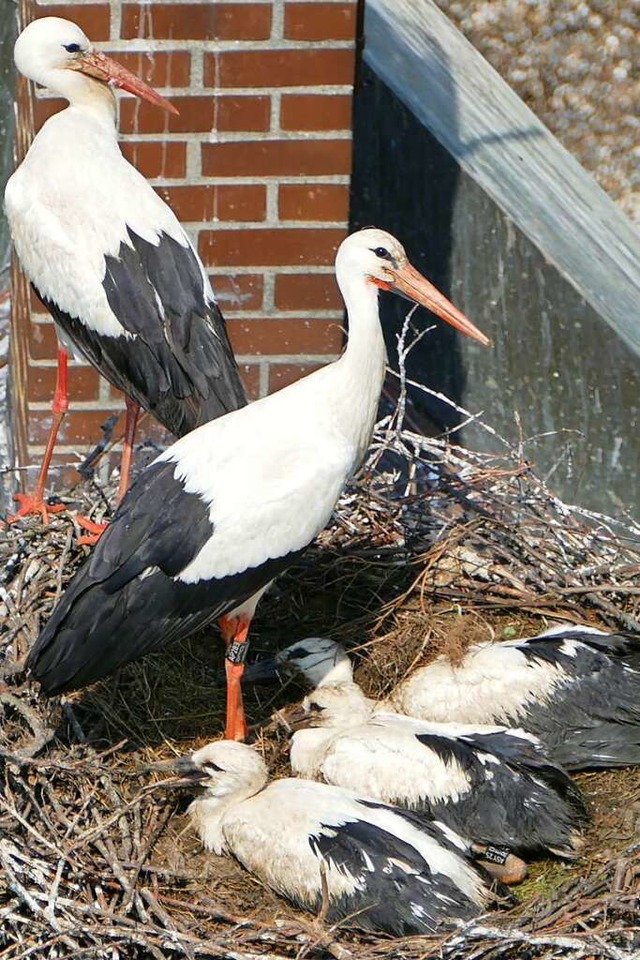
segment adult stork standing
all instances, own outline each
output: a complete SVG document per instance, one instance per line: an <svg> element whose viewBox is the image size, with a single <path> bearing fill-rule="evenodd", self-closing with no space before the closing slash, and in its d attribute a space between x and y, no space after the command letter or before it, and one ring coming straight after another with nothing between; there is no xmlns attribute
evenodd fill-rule
<svg viewBox="0 0 640 960"><path fill-rule="evenodd" d="M370 227L345 238L336 255L336 274L349 316L349 341L341 358L278 392L208 423L177 441L144 470L126 495L93 554L71 582L31 652L27 664L48 695L88 684L167 642L184 637L216 618L226 617L227 737L240 740L246 734L240 687L250 621L258 599L272 578L292 563L326 525L344 485L362 461L369 444L385 372L385 350L378 312L379 288L396 291L429 308L463 332L485 344L488 340L471 322L410 265L400 243L384 231Z"/></svg>
<svg viewBox="0 0 640 960"><path fill-rule="evenodd" d="M301 908L322 914L329 923L340 922L367 930L401 936L431 932L441 924L475 917L500 896L511 899L505 888L493 889L489 875L472 862L468 842L438 822L420 822L408 812L359 796L354 792L309 781L284 779L267 784L267 769L260 755L248 745L224 741L209 744L191 755L156 766L172 769L178 777L173 783L197 787L199 794L189 808L190 817L206 849L235 857L246 869L260 878L266 885Z"/></svg>
<svg viewBox="0 0 640 960"><path fill-rule="evenodd" d="M15 65L23 75L69 101L69 106L46 121L6 188L5 203L14 246L23 270L54 319L59 338L57 380L52 408L53 423L34 494L17 494L20 515L37 511L46 523L51 509L44 501L45 483L58 431L68 406L67 369L70 348L75 348L128 397L118 498L127 490L132 447L139 407L148 410L177 437L212 419L246 404L245 397L223 319L201 260L172 211L121 153L117 141L115 87L123 89L176 114L171 104L121 65L95 50L77 24L55 17L44 17L29 24L15 41Z"/></svg>

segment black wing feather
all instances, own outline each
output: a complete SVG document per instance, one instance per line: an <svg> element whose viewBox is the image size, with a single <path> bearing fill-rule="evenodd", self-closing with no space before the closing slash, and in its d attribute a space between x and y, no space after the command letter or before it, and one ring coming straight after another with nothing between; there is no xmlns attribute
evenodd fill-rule
<svg viewBox="0 0 640 960"><path fill-rule="evenodd" d="M506 846L519 853L528 854L552 851L562 856L573 857L580 831L588 819L583 797L578 787L564 771L547 760L526 742L520 752L513 737L491 733L460 736L454 739L432 734L418 734L417 739L427 748L435 751L445 762L456 761L470 781L469 790L455 800L437 800L428 798L428 784L425 784L425 800L419 809L430 817L440 820L461 834L486 843ZM495 757L499 762L482 762L482 754Z"/></svg>
<svg viewBox="0 0 640 960"><path fill-rule="evenodd" d="M176 436L182 436L203 423L245 405L246 399L222 315L216 303L206 299L199 265L193 249L162 233L157 245L145 240L129 229L129 242L123 242L117 256L106 256L103 285L109 305L121 324L133 337L109 337L98 334L79 318L72 317L36 291L59 325L103 376L153 414Z"/></svg>
<svg viewBox="0 0 640 960"><path fill-rule="evenodd" d="M560 634L530 638L519 646L527 657L543 659L564 669L566 677L556 684L551 702L529 704L520 725L539 736L553 761L568 770L630 765L640 763L640 638L631 634L617 633L602 636L573 629ZM572 657L559 649L565 639L580 642Z"/></svg>
<svg viewBox="0 0 640 960"><path fill-rule="evenodd" d="M309 837L310 848L320 860L326 861L345 874L358 878L360 889L332 900L328 912L328 919L333 922L346 919L351 924L371 931L383 931L399 936L431 932L443 923L477 916L481 911L480 907L467 898L447 876L433 873L429 865L416 849L398 837L365 820L359 820L340 825L323 825L321 831ZM435 831L423 822L413 821L415 826L435 836ZM320 909L321 900L319 896L315 908ZM362 806L385 806L367 803ZM393 811L401 817L403 811Z"/></svg>
<svg viewBox="0 0 640 960"><path fill-rule="evenodd" d="M27 665L47 695L74 689L109 675L116 669L172 641L184 638L249 598L290 563L296 555L276 559L233 576L190 584L174 580L214 533L207 506L198 496L186 493L181 481L175 479L175 462L159 462L146 469L130 489L90 557L72 580L29 655Z"/></svg>

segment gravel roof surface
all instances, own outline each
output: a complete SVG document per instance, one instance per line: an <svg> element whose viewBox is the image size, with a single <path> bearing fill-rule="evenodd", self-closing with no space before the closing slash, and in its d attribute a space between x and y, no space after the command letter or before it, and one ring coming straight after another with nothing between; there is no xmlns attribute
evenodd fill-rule
<svg viewBox="0 0 640 960"><path fill-rule="evenodd" d="M439 6L554 134L594 177L635 223L640 225L640 0L467 0L437 0Z"/></svg>

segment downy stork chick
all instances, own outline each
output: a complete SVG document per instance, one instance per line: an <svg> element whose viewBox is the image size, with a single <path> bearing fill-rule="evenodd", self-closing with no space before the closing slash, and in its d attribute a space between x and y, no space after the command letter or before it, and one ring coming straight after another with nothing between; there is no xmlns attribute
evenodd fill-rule
<svg viewBox="0 0 640 960"><path fill-rule="evenodd" d="M189 808L190 817L206 849L233 857L267 886L302 909L322 914L329 923L341 922L367 930L401 936L431 932L441 924L473 917L484 911L493 899L489 876L470 861L467 843L446 827L435 822L421 822L408 813L340 788L298 779L283 779L267 784L267 768L254 748L230 741L219 741L208 745L175 763L176 784L197 786L200 792Z"/></svg>
<svg viewBox="0 0 640 960"><path fill-rule="evenodd" d="M385 350L378 312L378 289L392 289L428 307L463 332L485 344L486 337L409 264L401 244L386 232L369 227L344 239L336 256L336 274L349 314L349 339L341 358L283 389L196 429L166 450L144 471L126 495L93 554L72 580L28 657L28 666L47 694L76 688L101 678L163 644L186 637L215 618L226 617L228 702L226 731L229 738L242 739L246 730L240 688L250 621L257 599L275 575L288 567L324 528L346 483L362 461L372 433L385 371Z"/></svg>
<svg viewBox="0 0 640 960"><path fill-rule="evenodd" d="M485 848L506 848L524 856L550 853L573 859L582 846L581 832L588 819L581 792L566 773L546 760L535 737L513 728L429 723L389 711L365 697L356 683L321 684L287 720L294 731L291 747L291 764L294 774L355 790L359 793L402 806L442 822L477 843L480 856Z"/></svg>
<svg viewBox="0 0 640 960"><path fill-rule="evenodd" d="M22 32L15 43L15 64L23 75L69 101L69 105L46 121L6 188L5 205L14 246L22 268L54 320L59 339L57 383L53 403L53 425L34 495L19 494L19 515L38 511L46 523L48 508L43 499L47 473L58 430L67 408L67 368L69 351L74 349L128 397L119 497L127 489L130 458L139 406L149 411L171 432L180 437L199 425L246 404L245 396L223 320L202 262L172 211L121 153L117 141L115 88L123 89L172 113L178 113L167 100L115 61L96 51L77 24L53 16L32 21Z"/></svg>
<svg viewBox="0 0 640 960"><path fill-rule="evenodd" d="M386 708L429 721L465 723L514 725L537 736L550 760L567 770L612 767L640 763L640 638L618 633L607 633L588 627L561 627L556 627L528 639L478 643L469 647L461 662L453 663L444 655L415 670L393 690L385 702ZM247 668L247 680L273 680L279 675L301 675L310 687L352 678L351 661L342 646L327 638L306 638Z"/></svg>
<svg viewBox="0 0 640 960"><path fill-rule="evenodd" d="M618 633L607 633L588 627L557 627L533 637L496 643L481 643L470 646L461 662L454 664L443 656L416 670L396 687L389 699L394 709L431 721L453 718L462 723L495 723L514 724L536 735L553 761L568 770L614 767L640 763L640 638Z"/></svg>

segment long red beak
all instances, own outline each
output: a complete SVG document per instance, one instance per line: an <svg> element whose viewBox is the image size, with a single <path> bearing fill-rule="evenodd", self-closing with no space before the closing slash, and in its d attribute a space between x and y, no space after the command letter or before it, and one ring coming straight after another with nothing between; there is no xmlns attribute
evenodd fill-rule
<svg viewBox="0 0 640 960"><path fill-rule="evenodd" d="M373 278L373 282L384 289L388 289L403 294L411 300L424 306L463 333L485 345L490 345L490 339L483 333L431 283L410 264L407 263L399 267L387 267L386 272L388 279L386 283Z"/></svg>
<svg viewBox="0 0 640 960"><path fill-rule="evenodd" d="M131 93L172 113L177 115L178 111L173 105L133 73L114 60L97 51L91 51L68 63L68 68L76 70Z"/></svg>

